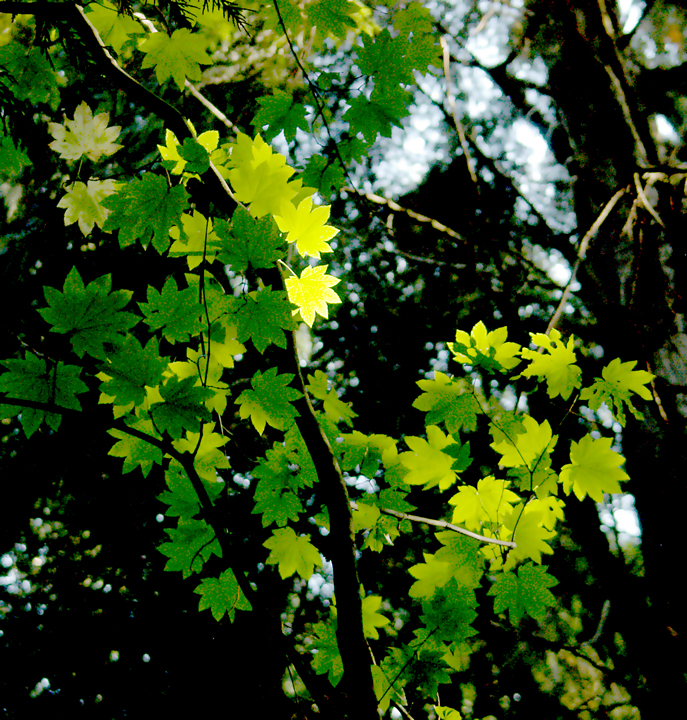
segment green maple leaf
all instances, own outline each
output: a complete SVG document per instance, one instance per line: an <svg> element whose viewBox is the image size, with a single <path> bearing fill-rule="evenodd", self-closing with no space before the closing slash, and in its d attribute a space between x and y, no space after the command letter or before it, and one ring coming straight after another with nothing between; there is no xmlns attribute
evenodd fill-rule
<svg viewBox="0 0 687 720"><path fill-rule="evenodd" d="M156 387L161 382L164 371L167 367L167 359L160 356L157 338L151 338L144 349L134 336L128 335L116 354L108 358L108 362L100 366L101 372L98 376L103 381L99 387L100 391L110 398L115 400L116 405L125 406L132 402L136 405L142 404L146 398L145 386Z"/></svg>
<svg viewBox="0 0 687 720"><path fill-rule="evenodd" d="M392 88L401 84L408 84L413 83L414 79L411 66L407 61L405 56L408 45L407 39L398 36L393 39L386 28L374 38L365 38L363 47L357 49L358 58L357 64L365 75L375 76L375 87L382 86Z"/></svg>
<svg viewBox="0 0 687 720"><path fill-rule="evenodd" d="M215 620L220 621L226 612L233 623L236 610L251 611L252 607L240 588L233 571L229 569L223 572L219 578L205 578L194 591L202 596L199 605L199 610L210 609Z"/></svg>
<svg viewBox="0 0 687 720"><path fill-rule="evenodd" d="M336 686L343 675L343 665L336 638L336 622L330 623L319 622L312 626L313 640L311 646L314 652L312 659L312 668L317 675L327 673L332 686Z"/></svg>
<svg viewBox="0 0 687 720"><path fill-rule="evenodd" d="M593 439L591 435L585 435L578 443L572 441L570 455L571 463L567 464L561 469L560 479L567 494L572 489L577 497L581 500L588 495L597 502L603 502L603 493L622 493L619 481L628 480L629 476L618 467L625 462L624 457L611 449L612 440L608 438Z"/></svg>
<svg viewBox="0 0 687 720"><path fill-rule="evenodd" d="M174 439L180 439L185 429L194 432L199 432L200 421L208 421L213 418L203 403L212 394L209 389L196 385L196 379L192 377L181 379L173 375L164 385L160 386L160 394L165 402L153 404L151 411L156 425L162 433L166 430Z"/></svg>
<svg viewBox="0 0 687 720"><path fill-rule="evenodd" d="M508 610L512 625L518 625L525 613L542 622L546 619L547 607L555 605L555 598L548 588L558 584L557 580L547 573L547 568L529 564L520 567L516 576L514 572L505 572L499 575L487 594L495 597L494 609L497 614Z"/></svg>
<svg viewBox="0 0 687 720"><path fill-rule="evenodd" d="M108 0L99 0L99 3L90 3L86 8L88 20L95 26L104 44L111 46L119 54L126 44L135 42L135 35L145 35L146 31L140 23L125 14L119 14L116 7Z"/></svg>
<svg viewBox="0 0 687 720"><path fill-rule="evenodd" d="M152 238L153 247L161 254L169 247L169 231L172 226L180 224L182 213L186 210L188 203L188 194L183 186L177 186L169 190L166 181L163 177L147 173L141 178L135 178L116 193L104 199L101 204L112 212L105 221L103 228L106 232L118 229L120 246L124 248L139 239L145 249Z"/></svg>
<svg viewBox="0 0 687 720"><path fill-rule="evenodd" d="M384 137L391 137L392 125L400 126L400 119L408 114L406 102L402 97L399 103L398 98L392 103L393 95L385 95L383 103L377 102L362 94L350 100L350 106L343 117L355 133L360 133L364 136L368 146L374 142L378 134Z"/></svg>
<svg viewBox="0 0 687 720"><path fill-rule="evenodd" d="M6 44L0 48L0 69L5 69L4 78L12 81L11 88L13 94L17 100L27 101L31 104L46 103L55 111L60 103L60 95L56 72L53 68L44 50L35 45L28 47L22 43L14 41Z"/></svg>
<svg viewBox="0 0 687 720"><path fill-rule="evenodd" d="M141 67L146 68L154 67L157 79L160 84L164 83L169 77L173 78L180 90L184 89L186 77L192 81L197 81L201 79L200 64L211 64L212 60L206 53L206 42L200 34L192 34L190 30L185 28L175 30L171 37L162 32L152 34L139 46L139 50L147 54Z"/></svg>
<svg viewBox="0 0 687 720"><path fill-rule="evenodd" d="M164 543L157 547L161 553L169 558L165 566L165 570L172 571L181 571L185 579L195 572L200 572L204 564L213 553L222 558L221 548L212 528L201 520L179 518L177 528L166 528L165 532L170 536L170 542Z"/></svg>
<svg viewBox="0 0 687 720"><path fill-rule="evenodd" d="M279 347L286 348L286 338L284 332L295 329L295 323L291 315L291 308L285 291L274 291L268 287L258 291L252 292L236 301L234 305L235 309L232 319L237 325L237 339L243 343L250 339L254 346L259 352L263 353L269 344L275 344Z"/></svg>
<svg viewBox="0 0 687 720"><path fill-rule="evenodd" d="M631 413L639 419L643 419L643 414L632 405L631 393L636 393L645 400L651 400L651 392L645 385L656 376L646 371L634 371L636 361L622 363L617 357L602 369L602 378L597 378L595 383L591 387L583 389L580 396L582 400L588 400L589 407L594 410L598 410L602 403L606 403L620 424L625 426L625 417L622 405L626 404Z"/></svg>
<svg viewBox="0 0 687 720"><path fill-rule="evenodd" d="M315 27L320 38L331 36L337 38L345 38L348 31L356 28L356 22L350 15L359 9L356 5L345 0L320 0L308 6L307 15L308 22Z"/></svg>
<svg viewBox="0 0 687 720"><path fill-rule="evenodd" d="M370 595L362 599L363 624L364 636L373 639L379 639L378 627L382 627L389 624L390 620L379 612L383 600L381 596Z"/></svg>
<svg viewBox="0 0 687 720"><path fill-rule="evenodd" d="M342 419L347 425L352 425L352 419L358 415L350 409L350 405L341 401L334 389L328 390L327 384L328 380L327 376L321 371L317 370L314 376L310 374L307 389L315 397L323 401L324 405L324 409L328 417L335 423Z"/></svg>
<svg viewBox="0 0 687 720"><path fill-rule="evenodd" d="M347 183L345 171L340 162L329 159L323 155L318 154L311 157L308 161L306 168L302 174L302 178L305 185L315 187L323 198L328 198L335 192L344 187Z"/></svg>
<svg viewBox="0 0 687 720"><path fill-rule="evenodd" d="M581 387L581 369L575 364L574 338L570 337L566 346L561 340L561 334L554 328L549 335L530 333L533 343L545 349L544 353L524 348L521 353L522 357L530 360L530 365L521 374L522 378L534 376L546 380L548 396L552 398L560 395L565 401L569 398L573 389Z"/></svg>
<svg viewBox="0 0 687 720"><path fill-rule="evenodd" d="M121 311L129 302L133 293L129 290L111 291L111 275L104 275L85 286L77 270L73 266L65 280L62 292L47 286L43 290L49 306L38 311L51 326L52 332L68 335L74 351L80 359L86 353L96 358L103 359L107 356L103 346L106 342L116 347L123 343L125 335L140 319L133 314Z"/></svg>
<svg viewBox="0 0 687 720"><path fill-rule="evenodd" d="M284 527L289 520L297 520L303 508L299 498L288 485L288 477L283 474L264 477L257 483L254 497L256 504L252 511L253 514L262 514L262 526L267 527L274 522L280 527Z"/></svg>
<svg viewBox="0 0 687 720"><path fill-rule="evenodd" d="M314 572L314 568L322 563L320 555L316 548L312 545L307 537L298 537L292 528L288 527L282 529L274 530L271 537L262 544L272 551L266 560L267 564L277 564L280 576L284 579L297 572L303 579L308 580Z"/></svg>
<svg viewBox="0 0 687 720"><path fill-rule="evenodd" d="M422 604L423 611L422 619L426 626L421 632L432 632L436 641L446 640L452 642L460 642L477 633L471 625L477 615L475 608L478 604L474 589L464 586L455 578L451 578L446 584L436 590L431 599L425 599Z"/></svg>
<svg viewBox="0 0 687 720"><path fill-rule="evenodd" d="M244 273L249 265L255 269L269 268L273 267L276 261L284 257L285 253L284 241L272 215L256 219L251 216L244 208L238 207L234 212L231 225L223 220L216 221L215 232L221 240L221 248L220 259L227 264L231 265L233 270L238 273Z"/></svg>
<svg viewBox="0 0 687 720"><path fill-rule="evenodd" d="M1 125L0 128L0 176L11 180L19 178L24 167L30 166L31 162L25 152L16 145L14 141L10 136L3 134Z"/></svg>
<svg viewBox="0 0 687 720"><path fill-rule="evenodd" d="M257 99L261 109L255 114L252 124L256 132L262 132L268 143L283 131L288 142L294 140L298 129L308 132L309 128L306 118L306 109L301 103L294 103L292 95L277 89L273 95ZM264 131L264 126L269 126L269 130Z"/></svg>
<svg viewBox="0 0 687 720"><path fill-rule="evenodd" d="M422 380L417 382L418 386L425 391L413 402L413 407L428 413L425 423L434 424L444 421L449 433L454 434L462 430L472 431L476 430L476 416L481 412L478 402L470 391L465 382L457 381L436 370L434 380Z"/></svg>
<svg viewBox="0 0 687 720"><path fill-rule="evenodd" d="M210 157L206 148L196 140L192 138L187 138L183 140L183 145L179 146L178 151L181 158L186 161L185 171L191 173L196 173L201 175L209 169L210 163Z"/></svg>
<svg viewBox="0 0 687 720"><path fill-rule="evenodd" d="M479 585L483 572L484 558L474 540L465 536L452 531L442 531L435 534L443 546L435 555L436 559L441 562L448 562L451 566L452 575L461 585L471 588L475 588Z"/></svg>
<svg viewBox="0 0 687 720"><path fill-rule="evenodd" d="M119 429L114 428L107 430L109 434L119 440L111 449L108 454L112 456L124 458L122 473L127 474L139 466L144 478L147 477L154 463L162 465L163 455L161 449L138 437L129 434ZM127 417L126 424L131 428L147 434L154 438L161 439L154 427L151 420L147 418L136 419Z"/></svg>
<svg viewBox="0 0 687 720"><path fill-rule="evenodd" d="M0 361L9 371L0 374L0 392L5 392L8 397L45 403L53 403L58 406L81 411L81 405L75 396L88 390L87 386L79 379L80 367L65 364L61 362L47 364L45 360L27 351L24 359L11 359ZM44 419L52 430L57 430L61 422L61 415L37 409L6 405L2 409L2 417L11 417L21 412L21 422L27 437L31 437Z"/></svg>
<svg viewBox="0 0 687 720"><path fill-rule="evenodd" d="M189 519L197 515L200 509L200 502L191 482L183 466L177 460L172 460L165 472L165 479L168 489L156 498L168 505L165 515L172 517L181 517ZM212 502L221 494L223 484L214 481L203 483Z"/></svg>
<svg viewBox="0 0 687 720"><path fill-rule="evenodd" d="M289 374L277 375L277 367L271 367L264 373L258 370L251 380L252 389L244 390L234 402L240 405L240 414L242 418L250 417L253 424L261 435L264 430L266 423L283 430L287 422L298 416L298 412L290 402L302 396L299 391L288 386L295 375Z"/></svg>
<svg viewBox="0 0 687 720"><path fill-rule="evenodd" d="M190 337L198 335L204 327L204 309L199 300L198 292L194 287L179 291L175 278L170 276L166 281L160 294L153 286L148 286L147 295L148 303L137 303L146 317L144 321L153 331L163 328L163 335L170 343L181 342L188 342Z"/></svg>

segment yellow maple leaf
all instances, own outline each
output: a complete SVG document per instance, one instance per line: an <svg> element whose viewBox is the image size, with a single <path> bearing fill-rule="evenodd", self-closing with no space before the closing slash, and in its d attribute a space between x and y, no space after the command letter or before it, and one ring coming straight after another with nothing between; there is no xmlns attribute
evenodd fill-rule
<svg viewBox="0 0 687 720"><path fill-rule="evenodd" d="M55 139L49 146L67 160L79 160L83 154L96 163L103 155L108 156L114 154L123 146L112 142L118 137L121 130L120 126L108 127L109 113L100 113L94 117L90 108L84 100L76 109L73 120L65 119L64 124L48 123L49 132Z"/></svg>
<svg viewBox="0 0 687 720"><path fill-rule="evenodd" d="M316 314L328 319L328 303L340 303L341 299L330 287L340 282L336 277L326 274L327 264L314 267L309 266L303 271L300 278L294 276L287 278L285 282L289 298L292 303L298 306L298 310L293 311L294 316L300 310L304 322L311 328Z"/></svg>
<svg viewBox="0 0 687 720"><path fill-rule="evenodd" d="M335 236L340 230L325 224L330 214L330 206L317 207L312 210L312 197L307 197L299 203L297 209L292 202L283 202L281 214L275 218L280 231L288 233L286 239L288 243L296 242L297 250L301 256L310 256L319 259L321 253L332 252L332 248L325 241Z"/></svg>
<svg viewBox="0 0 687 720"><path fill-rule="evenodd" d="M66 209L64 221L66 226L78 222L79 227L84 236L88 236L96 223L101 229L110 212L100 204L102 200L116 191L115 182L111 180L100 181L96 180L89 180L87 185L81 182L75 182L66 190L66 194L59 200L58 207Z"/></svg>

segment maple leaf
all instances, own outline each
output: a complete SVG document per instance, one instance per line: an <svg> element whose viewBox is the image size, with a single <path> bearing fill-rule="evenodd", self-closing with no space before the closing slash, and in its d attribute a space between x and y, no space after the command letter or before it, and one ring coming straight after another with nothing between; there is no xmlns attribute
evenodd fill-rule
<svg viewBox="0 0 687 720"><path fill-rule="evenodd" d="M311 647L314 652L312 659L312 668L317 675L327 673L332 686L336 686L343 675L343 664L336 640L336 624L320 622L312 625L311 630L314 635Z"/></svg>
<svg viewBox="0 0 687 720"><path fill-rule="evenodd" d="M501 441L492 443L491 447L502 456L498 464L507 467L527 466L530 470L534 468L535 463L542 455L550 453L555 447L558 436L553 436L549 423L545 420L540 426L531 416L524 416L522 423L522 431L517 434L507 436L494 425L493 430L495 437L504 437Z"/></svg>
<svg viewBox="0 0 687 720"><path fill-rule="evenodd" d="M626 404L631 413L639 419L643 419L643 414L634 407L631 400L631 394L636 393L645 400L651 400L651 392L645 385L656 376L646 371L634 371L636 361L622 363L617 357L602 369L602 378L597 378L595 383L591 387L583 389L580 396L582 400L588 400L590 409L598 410L602 403L606 403L620 424L625 426L625 417L622 404Z"/></svg>
<svg viewBox="0 0 687 720"><path fill-rule="evenodd" d="M156 498L168 505L165 515L172 517L181 517L189 519L197 515L200 510L200 502L197 494L183 466L177 460L171 460L165 472L165 479L168 489ZM203 484L212 502L222 493L223 483L214 481Z"/></svg>
<svg viewBox="0 0 687 720"><path fill-rule="evenodd" d="M199 610L210 609L215 620L219 622L226 612L233 623L236 609L250 611L252 607L240 588L233 571L227 568L218 578L205 578L194 591L202 596L199 605Z"/></svg>
<svg viewBox="0 0 687 720"><path fill-rule="evenodd" d="M488 333L484 325L480 320L472 329L469 336L465 331L456 330L456 342L446 344L454 356L454 360L464 364L480 366L491 372L504 372L516 366L521 361L515 357L520 351L521 347L515 343L506 342L508 332L506 327L502 327Z"/></svg>
<svg viewBox="0 0 687 720"><path fill-rule="evenodd" d="M200 477L212 483L217 483L217 468L230 468L229 460L219 449L228 442L230 439L212 431L214 427L213 423L203 424L203 435L199 445L200 433L187 430L184 438L173 441L173 446L180 452L188 452L194 455L194 467Z"/></svg>
<svg viewBox="0 0 687 720"><path fill-rule="evenodd" d="M173 571L181 571L184 579L188 577L195 572L200 572L205 563L213 553L222 558L222 551L213 529L202 520L180 518L177 528L165 528L165 532L170 536L170 542L164 543L157 547L158 551L169 558L164 570Z"/></svg>
<svg viewBox="0 0 687 720"><path fill-rule="evenodd" d="M156 145L164 161L177 163L170 170L172 174L181 174L185 169L188 161L179 153L180 145L178 140L173 132L167 129L165 135L165 145ZM220 134L216 131L206 131L198 136L195 142L203 147L210 156L210 160L214 162L225 154L217 149ZM192 125L191 129L195 132Z"/></svg>
<svg viewBox="0 0 687 720"><path fill-rule="evenodd" d="M241 202L250 203L250 213L255 217L279 213L283 202L290 201L298 193L294 183L287 182L294 172L293 168L286 165L286 158L280 154L275 154L258 134L253 142L246 134L238 133L236 142L231 147L230 163L233 167L228 174L237 199Z"/></svg>
<svg viewBox="0 0 687 720"><path fill-rule="evenodd" d="M453 574L453 570L450 562L438 560L435 555L424 553L425 563L420 563L410 567L408 572L418 580L410 587L409 596L417 598L431 598L437 589L444 586L451 578Z"/></svg>
<svg viewBox="0 0 687 720"><path fill-rule="evenodd" d="M302 396L299 391L288 386L295 375L289 374L277 375L277 367L271 367L264 373L257 371L251 381L252 389L244 390L234 402L240 405L240 416L244 418L249 417L259 433L263 433L266 423L278 429L284 429L286 422L298 416L298 412L290 402Z"/></svg>
<svg viewBox="0 0 687 720"><path fill-rule="evenodd" d="M219 237L213 232L213 222L211 218L207 218L195 209L192 214L184 213L181 217L181 228L177 226L170 227L169 234L175 241L172 245L169 252L169 257L186 256L189 270L195 269L204 259L209 263L214 262L220 241Z"/></svg>
<svg viewBox="0 0 687 720"><path fill-rule="evenodd" d="M290 526L282 529L274 530L271 537L262 544L271 551L265 563L270 564L277 564L279 573L283 580L297 572L303 579L307 580L312 576L315 566L320 566L322 562L320 555L316 548L312 545L307 537L298 536Z"/></svg>
<svg viewBox="0 0 687 720"><path fill-rule="evenodd" d="M566 493L570 493L571 487L577 497L581 500L588 495L597 502L603 502L603 493L622 493L619 482L630 478L619 466L625 462L624 457L611 449L612 440L608 438L593 439L590 435L586 435L578 442L572 441L570 455L571 463L564 465L560 473L560 479Z"/></svg>
<svg viewBox="0 0 687 720"><path fill-rule="evenodd" d="M533 343L549 352L542 353L524 348L521 353L522 357L530 360L530 365L521 374L522 378L534 376L546 379L548 396L552 398L560 395L565 401L569 398L573 390L581 386L581 370L575 363L574 338L570 337L566 346L561 340L561 334L554 328L549 335L530 333Z"/></svg>
<svg viewBox="0 0 687 720"><path fill-rule="evenodd" d="M163 335L171 343L188 341L190 337L199 334L204 326L203 308L198 299L198 294L194 288L188 288L180 291L174 277L170 276L166 281L160 294L153 286L148 286L147 295L148 303L138 302L139 306L146 317L144 321L152 331L163 329Z"/></svg>
<svg viewBox="0 0 687 720"><path fill-rule="evenodd" d="M511 537L518 546L510 550L505 568L511 567L521 560L532 559L537 565L541 563L541 553L550 554L554 552L547 542L557 534L546 527L551 521L550 509L543 501L534 499L530 501L523 509L521 505L514 507L504 520L504 525L515 534Z"/></svg>
<svg viewBox="0 0 687 720"><path fill-rule="evenodd" d="M68 335L75 354L81 358L85 352L96 358L103 359L107 356L103 344L108 343L115 347L121 345L124 340L124 334L139 322L139 318L133 314L122 310L128 303L133 293L128 290L111 291L111 275L104 275L85 286L77 270L74 266L65 279L62 292L47 286L43 290L49 306L38 311L45 321L52 325L51 332Z"/></svg>
<svg viewBox="0 0 687 720"><path fill-rule="evenodd" d="M494 607L495 613L501 613L508 609L512 625L518 625L525 613L542 623L546 619L547 607L554 606L556 602L555 598L548 588L558 584L557 580L546 572L547 568L533 566L529 564L519 567L517 576L512 572L505 572L497 576L487 595L495 596Z"/></svg>
<svg viewBox="0 0 687 720"><path fill-rule="evenodd" d="M0 374L0 392L6 392L9 397L46 403L53 403L62 407L80 410L81 406L75 395L87 391L87 386L78 378L81 368L73 365L66 365L61 362L46 364L46 360L27 351L24 359L11 359L0 361L9 371ZM17 406L3 406L3 418L21 413L21 422L27 438L33 434L44 419L52 430L57 430L61 422L62 415L32 408L21 408Z"/></svg>
<svg viewBox="0 0 687 720"><path fill-rule="evenodd" d="M351 3L346 0L321 0L308 7L307 16L308 23L316 27L319 38L332 37L344 39L350 30L356 28L356 23L351 16L357 8L355 3Z"/></svg>
<svg viewBox="0 0 687 720"><path fill-rule="evenodd" d="M256 219L251 216L243 207L238 207L233 213L231 225L223 220L217 221L216 232L221 241L222 248L220 257L223 262L231 265L233 270L238 273L244 273L250 264L254 269L268 268L273 266L276 260L284 256L284 242L272 215Z"/></svg>
<svg viewBox="0 0 687 720"><path fill-rule="evenodd" d="M307 197L300 202L297 209L292 202L283 202L281 213L275 217L279 229L287 234L286 240L290 243L296 242L297 250L302 257L311 256L320 260L320 253L333 252L331 246L324 241L335 236L340 230L325 224L330 214L330 206L323 206L312 209L312 197Z"/></svg>
<svg viewBox="0 0 687 720"><path fill-rule="evenodd" d="M448 706L437 706L433 706L438 718L441 720L461 720L462 717L460 712ZM456 667L455 663L447 661L453 667L457 670L467 669L463 667L464 663L460 663L460 667ZM466 647L466 644L461 644Z"/></svg>
<svg viewBox="0 0 687 720"><path fill-rule="evenodd" d="M315 397L323 401L324 405L324 409L328 416L335 422L343 419L346 424L351 425L353 418L358 415L350 409L350 404L342 403L334 389L328 390L328 378L321 370L317 370L314 375L310 375L307 387L308 391Z"/></svg>
<svg viewBox="0 0 687 720"><path fill-rule="evenodd" d="M477 488L471 486L461 487L455 495L449 500L449 504L455 505L452 522L474 530L480 530L483 523L500 524L500 518L511 511L513 503L517 503L520 499L516 494L507 489L509 482L502 480L496 480L492 475L478 481Z"/></svg>
<svg viewBox="0 0 687 720"><path fill-rule="evenodd" d="M404 482L410 484L423 484L428 488L438 485L441 491L447 488L456 481L457 476L452 467L454 459L443 451L447 446L456 443L451 437L447 437L437 426L428 426L426 430L428 440L411 436L405 438L406 444L411 448L412 452L402 453L399 457L402 464L411 471L404 478Z"/></svg>
<svg viewBox="0 0 687 720"><path fill-rule="evenodd" d="M145 248L152 237L153 245L160 254L169 247L169 229L174 225L179 225L182 215L188 204L188 194L182 185L169 189L165 178L147 172L142 178L135 178L127 185L121 188L116 194L106 198L101 204L113 213L108 216L103 227L106 232L119 229L119 241L122 248L131 244L135 239L140 238L142 244Z"/></svg>
<svg viewBox="0 0 687 720"><path fill-rule="evenodd" d="M301 103L294 103L292 95L280 90L276 90L273 95L258 98L259 110L251 123L257 132L263 130L266 125L270 128L265 134L265 139L269 141L275 138L283 131L287 141L294 140L298 129L308 132L309 128L306 118L306 109Z"/></svg>
<svg viewBox="0 0 687 720"><path fill-rule="evenodd" d="M175 30L171 37L163 32L151 33L138 49L147 54L141 67L146 68L154 67L157 79L160 85L171 76L181 91L184 87L186 78L196 82L201 79L200 64L212 64L211 58L206 54L206 42L200 34L192 34L189 29L184 28Z"/></svg>
<svg viewBox="0 0 687 720"><path fill-rule="evenodd" d="M236 308L232 317L237 327L237 337L240 342L245 342L250 339L257 350L263 354L269 344L275 344L279 347L286 348L286 338L284 332L294 329L294 323L290 313L290 309L285 291L274 291L269 287L250 293L237 300L234 306Z"/></svg>
<svg viewBox="0 0 687 720"><path fill-rule="evenodd" d="M49 123L48 128L50 133L55 139L49 146L67 160L79 160L83 154L95 163L104 155L108 156L113 154L124 146L112 142L118 137L121 130L120 126L107 127L109 119L109 113L100 113L94 117L87 103L84 101L76 108L73 120L65 119L65 124Z"/></svg>
<svg viewBox="0 0 687 720"><path fill-rule="evenodd" d="M140 406L146 399L146 386L155 387L160 383L167 365L167 359L160 356L157 338L151 338L144 349L134 335L128 335L116 354L108 357L107 362L100 366L101 372L96 376L103 381L99 387L105 398L101 397L100 403L116 401L116 405L127 405L132 402Z"/></svg>
<svg viewBox="0 0 687 720"><path fill-rule="evenodd" d="M118 53L120 53L127 42L135 43L135 35L145 35L146 31L140 23L125 14L119 14L115 5L108 0L99 0L99 3L91 3L86 6L87 18L96 28L104 44L111 46Z"/></svg>
<svg viewBox="0 0 687 720"><path fill-rule="evenodd" d="M454 434L462 430L472 431L476 430L477 416L481 411L477 401L464 380L453 380L443 373L435 371L433 380L422 380L417 382L418 386L424 391L413 403L413 407L427 412L426 423L436 424L444 421L449 433Z"/></svg>
<svg viewBox="0 0 687 720"><path fill-rule="evenodd" d="M107 430L109 434L118 439L118 442L113 445L108 454L115 457L120 457L124 459L122 474L128 473L140 466L144 478L147 477L154 463L163 464L163 455L160 449L143 439L132 435L118 429L114 428ZM162 439L156 431L151 420L147 418L136 419L132 418L126 420L127 426L158 439Z"/></svg>
<svg viewBox="0 0 687 720"><path fill-rule="evenodd" d="M362 599L363 624L364 636L373 639L379 639L378 627L382 627L389 624L390 620L379 612L383 600L381 596L370 595Z"/></svg>
<svg viewBox="0 0 687 720"><path fill-rule="evenodd" d="M340 163L318 154L313 156L309 159L305 170L302 174L303 183L317 188L320 194L324 199L329 198L332 194L345 186L347 182L345 172Z"/></svg>
<svg viewBox="0 0 687 720"><path fill-rule="evenodd" d="M298 306L297 310L292 311L293 316L300 310L302 319L311 328L317 313L328 319L328 304L341 303L341 298L330 288L341 280L325 273L328 265L319 265L315 267L309 266L301 273L300 278L293 276L286 278L285 282L290 302Z"/></svg>
<svg viewBox="0 0 687 720"><path fill-rule="evenodd" d="M204 405L205 400L211 395L211 391L207 388L195 385L195 378L189 378L181 380L173 375L159 390L161 396L164 401L153 406L151 411L156 425L161 432L167 431L173 439L180 439L185 429L191 432L198 432L201 421L208 421L213 418Z"/></svg>
<svg viewBox="0 0 687 720"><path fill-rule="evenodd" d="M87 185L81 182L76 182L69 186L57 206L65 210L65 227L77 222L83 236L89 236L95 224L102 228L110 211L101 205L101 200L117 191L115 182L111 180L89 180Z"/></svg>

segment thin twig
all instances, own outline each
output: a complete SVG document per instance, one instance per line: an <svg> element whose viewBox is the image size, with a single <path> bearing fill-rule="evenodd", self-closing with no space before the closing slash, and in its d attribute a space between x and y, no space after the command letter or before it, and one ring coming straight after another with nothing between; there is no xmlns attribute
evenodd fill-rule
<svg viewBox="0 0 687 720"><path fill-rule="evenodd" d="M448 529L473 538L482 542L516 548L517 544L514 542L501 540L480 535L442 520L437 520L409 514L385 508L379 508L379 512L402 519ZM357 510L357 503L351 500L351 506L353 510Z"/></svg>
<svg viewBox="0 0 687 720"><path fill-rule="evenodd" d="M602 211L581 241L578 252L576 261L573 267L570 279L565 288L557 308L549 323L545 333L547 336L555 328L562 315L565 305L572 290L572 286L576 279L577 272L581 264L585 257L589 244L599 231L602 225L609 215L612 210L623 195L628 192L628 188L624 187L616 192L606 205Z"/></svg>
<svg viewBox="0 0 687 720"><path fill-rule="evenodd" d="M449 50L447 42L443 35L440 39L443 52L444 70L446 85L446 92L447 98L452 114L455 126L457 131L469 174L479 193L479 185L478 180L471 162L471 158L464 130L458 118L455 103L451 89Z"/></svg>

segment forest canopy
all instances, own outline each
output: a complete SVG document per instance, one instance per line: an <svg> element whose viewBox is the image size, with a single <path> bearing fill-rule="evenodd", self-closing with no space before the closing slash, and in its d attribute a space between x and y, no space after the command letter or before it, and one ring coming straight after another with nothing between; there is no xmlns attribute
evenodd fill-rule
<svg viewBox="0 0 687 720"><path fill-rule="evenodd" d="M5 309L0 347L0 709L9 719L61 712L96 719L198 713L339 719L634 718L678 714L685 701L684 618L675 570L686 498L687 338L685 334L687 15L679 2L630 0L365 2L361 0L7 2L0 0L0 291Z"/></svg>

